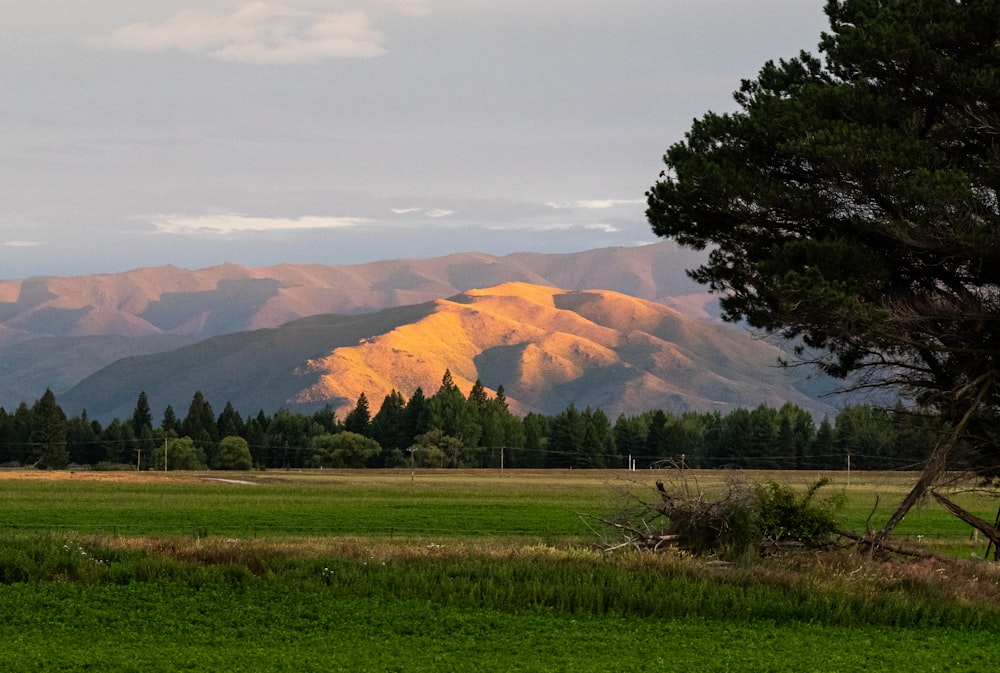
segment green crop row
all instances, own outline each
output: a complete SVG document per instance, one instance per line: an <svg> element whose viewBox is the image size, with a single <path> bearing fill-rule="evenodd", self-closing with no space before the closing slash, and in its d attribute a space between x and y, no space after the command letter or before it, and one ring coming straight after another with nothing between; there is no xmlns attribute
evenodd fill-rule
<svg viewBox="0 0 1000 673"><path fill-rule="evenodd" d="M777 566L717 567L684 557L609 557L593 552L544 549L453 553L435 545L401 554L373 551L284 553L267 546L223 540L193 541L156 550L98 539L56 535L8 534L0 536L0 633L6 671L96 670L337 671L543 671L662 670L884 671L901 670L969 670L1000 636L1000 610L987 599L972 604L952 599L940 578L869 576L878 566L862 565L865 574L841 565L821 574L801 576L776 571Z"/></svg>
<svg viewBox="0 0 1000 673"><path fill-rule="evenodd" d="M696 619L672 620L609 617L572 617L542 611L516 614L493 609L449 607L424 600L343 598L333 594L275 591L260 587L234 592L225 588L194 589L170 584L85 587L49 584L0 590L0 605L7 616L0 629L4 642L4 669L9 672L66 671L292 671L528 671L532 672L629 670L696 671L940 671L974 670L995 644L995 634L982 631L856 627L820 627L804 623L779 624Z"/></svg>

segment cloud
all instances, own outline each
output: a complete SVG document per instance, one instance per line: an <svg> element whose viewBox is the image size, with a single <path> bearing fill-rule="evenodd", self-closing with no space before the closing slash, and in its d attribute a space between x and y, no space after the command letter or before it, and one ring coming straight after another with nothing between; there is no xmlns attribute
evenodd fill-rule
<svg viewBox="0 0 1000 673"><path fill-rule="evenodd" d="M170 234L229 234L241 232L262 232L315 229L350 228L370 222L366 218L343 217L324 217L310 216L298 218L275 218L253 217L235 213L223 213L208 215L190 216L178 214L165 214L153 216L149 218L159 232Z"/></svg>
<svg viewBox="0 0 1000 673"><path fill-rule="evenodd" d="M9 240L2 243L2 245L6 247L22 248L29 247L38 247L48 245L44 242L27 240Z"/></svg>
<svg viewBox="0 0 1000 673"><path fill-rule="evenodd" d="M426 216L433 218L440 218L449 216L454 214L456 211L445 209L434 209L426 211Z"/></svg>
<svg viewBox="0 0 1000 673"><path fill-rule="evenodd" d="M594 209L607 209L622 206L644 204L647 202L642 199L596 199L592 200L582 200L570 202L550 202L548 205L553 208L560 209L571 208Z"/></svg>
<svg viewBox="0 0 1000 673"><path fill-rule="evenodd" d="M422 207L410 207L406 208L391 208L391 210L394 214L401 215L410 215L418 213L423 213L426 217L433 218L440 218L449 216L455 214L455 210L437 208L431 209L426 209Z"/></svg>
<svg viewBox="0 0 1000 673"><path fill-rule="evenodd" d="M223 13L200 9L185 9L160 22L137 22L122 26L105 35L93 38L91 44L100 48L151 53L175 50L225 61L255 64L307 64L332 59L377 57L385 53L383 34L372 26L367 14L356 10L339 12L299 10L268 1L259 0L242 4L233 12Z"/></svg>
<svg viewBox="0 0 1000 673"><path fill-rule="evenodd" d="M586 225L585 228L589 230L602 231L606 233L619 233L622 231L620 227L611 224L603 223L596 223L594 224Z"/></svg>

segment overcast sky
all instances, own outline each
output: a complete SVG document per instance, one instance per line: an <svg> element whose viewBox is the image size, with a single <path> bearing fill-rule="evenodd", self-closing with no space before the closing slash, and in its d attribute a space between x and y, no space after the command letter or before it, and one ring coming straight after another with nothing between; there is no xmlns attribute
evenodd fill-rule
<svg viewBox="0 0 1000 673"><path fill-rule="evenodd" d="M346 264L476 250L496 254L521 251L558 252L655 242L643 215L644 193L660 172L662 154L703 112L733 110L731 95L742 78L753 78L764 61L814 51L826 21L818 0L78 0L4 0L0 41L0 278L101 273L168 264L191 269L227 262L255 266L291 263Z"/></svg>

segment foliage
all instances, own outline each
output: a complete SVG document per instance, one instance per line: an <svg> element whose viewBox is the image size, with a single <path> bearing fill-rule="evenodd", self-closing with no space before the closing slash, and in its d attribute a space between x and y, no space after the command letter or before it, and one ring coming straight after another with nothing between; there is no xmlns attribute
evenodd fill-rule
<svg viewBox="0 0 1000 673"><path fill-rule="evenodd" d="M808 487L804 494L798 495L787 486L771 480L758 485L753 489L758 513L758 527L765 544L791 541L815 547L829 542L836 530L837 523L834 517L839 506L843 504L844 497L833 497L818 503L814 500L817 490L829 484L829 479L821 478Z"/></svg>
<svg viewBox="0 0 1000 673"><path fill-rule="evenodd" d="M67 448L67 419L61 408L56 404L55 396L48 388L41 398L37 400L31 411L31 432L32 452L31 459L36 466L48 469L52 468L57 469L66 467L69 461L69 454Z"/></svg>
<svg viewBox="0 0 1000 673"><path fill-rule="evenodd" d="M509 411L500 386L492 398L484 388L466 400L453 384L443 390L476 441L472 444L444 432L441 412L446 406L424 397L418 388L408 402L397 390L389 394L368 426L379 451L352 466L395 467L409 465L408 447L422 445L422 465L460 467L504 467L523 468L548 467L600 468L624 467L629 459L638 469L673 462L694 468L731 467L781 469L844 469L850 459L854 469L911 469L930 453L940 421L901 404L889 412L866 406L849 406L836 418L816 425L809 413L791 403L776 409L763 404L752 410L736 409L727 414L690 412L677 415L660 410L620 416L612 425L601 409L577 410L573 404L555 417L531 413L520 419ZM328 406L310 416L281 409L269 418L262 410L244 421L228 402L215 423L217 432L235 428L248 445L252 464L263 469L335 464L317 457L311 446L347 429ZM144 423L137 437L132 419L125 422L115 419L105 427L87 417L86 410L66 420L66 448L72 465L92 465L103 462L161 469L163 440L178 438L175 428L180 426L168 405L161 425L154 429ZM0 465L23 466L39 448L32 438L35 425L34 410L23 403L12 415L0 408ZM209 468L225 469L220 442L211 442L206 428L201 428L202 441L194 444L203 451ZM203 397L192 406L205 412L210 406ZM446 436L454 438L444 443L426 440Z"/></svg>
<svg viewBox="0 0 1000 673"><path fill-rule="evenodd" d="M250 470L253 466L253 462L248 443L242 437L234 436L226 436L219 442L217 469L228 470Z"/></svg>
<svg viewBox="0 0 1000 673"><path fill-rule="evenodd" d="M705 114L663 157L668 169L647 194L652 231L697 249L711 248L707 262L691 275L718 293L727 320L741 320L802 345L799 354L833 376L850 377L858 385L884 386L913 396L918 405L940 414L950 435L933 467L938 473L947 465L969 464L989 476L1000 469L991 435L1000 401L1000 346L995 338L1000 328L1000 198L997 191L1000 113L999 3L940 0L830 0L825 8L831 23L819 46L823 59L803 52L798 58L766 63L755 80L745 81L734 96L741 110L732 114Z"/></svg>
<svg viewBox="0 0 1000 673"><path fill-rule="evenodd" d="M311 462L314 467L355 468L364 467L367 461L380 453L381 449L377 442L362 435L348 430L333 434L326 434L313 437L311 441L311 448L313 452Z"/></svg>
<svg viewBox="0 0 1000 673"><path fill-rule="evenodd" d="M353 410L345 417L343 426L346 431L366 437L370 436L371 432L371 416L367 397L363 391L359 397Z"/></svg>
<svg viewBox="0 0 1000 673"><path fill-rule="evenodd" d="M185 437L167 440L166 446L158 445L154 450L152 460L153 470L202 470L207 469L207 461L205 453L200 447L196 446L191 437Z"/></svg>
<svg viewBox="0 0 1000 673"><path fill-rule="evenodd" d="M414 438L414 443L408 450L416 464L422 467L456 467L463 451L463 444L459 438L447 435L440 429L433 429Z"/></svg>

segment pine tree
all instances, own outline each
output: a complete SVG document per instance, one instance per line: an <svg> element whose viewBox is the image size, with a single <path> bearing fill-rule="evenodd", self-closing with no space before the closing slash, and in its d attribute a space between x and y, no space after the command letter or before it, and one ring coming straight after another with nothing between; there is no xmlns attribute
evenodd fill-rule
<svg viewBox="0 0 1000 673"><path fill-rule="evenodd" d="M36 402L31 411L33 419L31 437L33 462L38 467L48 469L58 469L65 468L69 462L69 455L67 445L67 420L63 411L56 403L55 396L48 388L41 398Z"/></svg>
<svg viewBox="0 0 1000 673"><path fill-rule="evenodd" d="M363 391L359 396L355 408L346 415L343 426L345 431L352 432L357 434L369 438L371 437L371 417L368 399Z"/></svg>
<svg viewBox="0 0 1000 673"><path fill-rule="evenodd" d="M146 392L140 392L131 420L133 431L137 437L142 435L143 428L147 426L151 429L153 425L153 418Z"/></svg>

